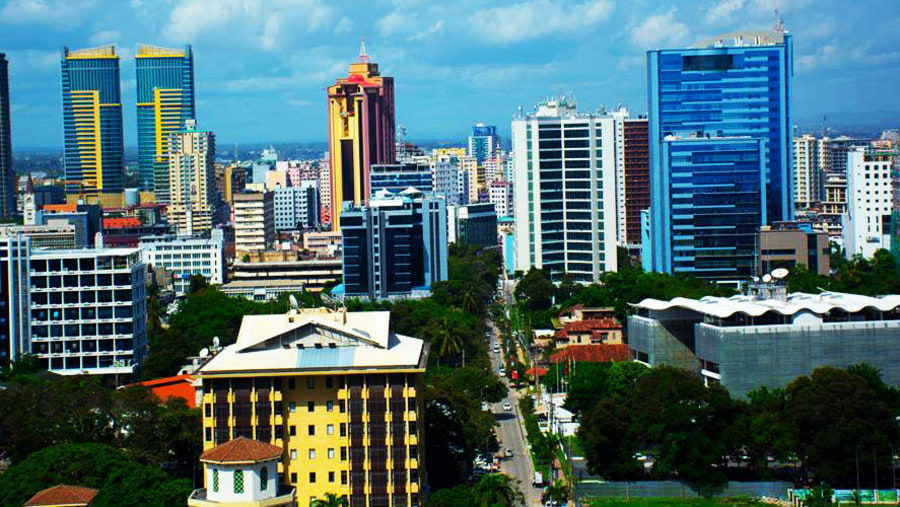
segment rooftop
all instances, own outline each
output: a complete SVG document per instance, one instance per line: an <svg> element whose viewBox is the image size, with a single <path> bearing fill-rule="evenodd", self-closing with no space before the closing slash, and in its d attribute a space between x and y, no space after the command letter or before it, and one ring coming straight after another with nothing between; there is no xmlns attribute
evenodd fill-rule
<svg viewBox="0 0 900 507"><path fill-rule="evenodd" d="M283 452L282 448L241 436L235 439L210 449L202 453L200 460L201 462L221 464L235 464L254 463L278 459L282 456Z"/></svg>
<svg viewBox="0 0 900 507"><path fill-rule="evenodd" d="M72 507L89 505L99 491L95 489L85 487L68 485L58 485L38 492L25 503L25 507L31 507L42 506L46 507L53 506L70 506Z"/></svg>
<svg viewBox="0 0 900 507"><path fill-rule="evenodd" d="M835 309L850 313L857 313L869 308L883 312L900 310L900 295L889 295L873 297L861 295L836 292L825 292L818 294L797 292L787 295L786 299L761 299L753 296L737 295L728 298L708 296L698 300L678 297L668 301L648 298L633 306L639 310L665 311L673 309L685 309L717 318L726 318L739 313L754 317L773 311L785 316L790 316L800 313L826 314Z"/></svg>
<svg viewBox="0 0 900 507"><path fill-rule="evenodd" d="M371 369L423 369L428 350L423 340L393 333L390 328L390 311L366 312L347 312L320 308L295 310L285 314L244 316L236 343L226 347L196 372L200 377L250 372L277 372L281 373Z"/></svg>
<svg viewBox="0 0 900 507"><path fill-rule="evenodd" d="M584 362L599 362L622 361L628 361L630 357L629 348L627 344L587 344L585 345L569 345L565 350L552 354L550 359L551 363L556 364L567 361Z"/></svg>
<svg viewBox="0 0 900 507"><path fill-rule="evenodd" d="M781 45L784 44L785 32L781 31L751 30L741 30L728 33L704 40L694 45L692 48L746 47L767 46Z"/></svg>

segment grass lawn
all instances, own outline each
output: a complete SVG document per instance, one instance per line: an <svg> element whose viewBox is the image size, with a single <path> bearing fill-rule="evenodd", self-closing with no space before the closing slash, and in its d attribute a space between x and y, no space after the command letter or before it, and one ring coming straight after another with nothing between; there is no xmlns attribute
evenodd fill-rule
<svg viewBox="0 0 900 507"><path fill-rule="evenodd" d="M634 498L629 500L621 499L599 499L591 500L589 504L592 507L600 507L626 505L636 507L674 507L678 506L699 507L752 507L765 505L766 504L745 498L727 498L715 499L693 498L684 499L678 498Z"/></svg>

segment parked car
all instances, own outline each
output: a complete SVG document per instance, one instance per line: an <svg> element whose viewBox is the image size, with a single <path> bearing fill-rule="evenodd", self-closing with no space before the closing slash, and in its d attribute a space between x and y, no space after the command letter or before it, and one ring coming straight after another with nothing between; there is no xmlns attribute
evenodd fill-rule
<svg viewBox="0 0 900 507"><path fill-rule="evenodd" d="M503 407L504 411L511 411L512 409L511 403L507 402L503 404Z"/></svg>
<svg viewBox="0 0 900 507"><path fill-rule="evenodd" d="M508 459L509 458L513 457L513 452L511 449L507 448L505 451L505 455Z"/></svg>

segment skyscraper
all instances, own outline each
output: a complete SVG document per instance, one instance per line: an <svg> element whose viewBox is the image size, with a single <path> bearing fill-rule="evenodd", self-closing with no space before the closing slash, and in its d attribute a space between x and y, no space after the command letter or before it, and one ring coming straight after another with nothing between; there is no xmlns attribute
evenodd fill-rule
<svg viewBox="0 0 900 507"><path fill-rule="evenodd" d="M110 45L100 47L74 51L64 48L61 63L63 113L65 148L65 174L67 194L90 195L122 192L124 179L122 111L121 105L119 61L115 46Z"/></svg>
<svg viewBox="0 0 900 507"><path fill-rule="evenodd" d="M602 273L617 270L616 232L615 143L615 119L612 115L579 113L574 103L564 98L541 102L533 113L516 117L512 123L512 149L515 162L514 194L516 214L516 269L526 271L533 267L545 269L555 281L567 274L580 283L596 282Z"/></svg>
<svg viewBox="0 0 900 507"><path fill-rule="evenodd" d="M486 159L492 156L499 145L500 139L495 126L482 123L478 123L472 127L472 134L468 139L468 148L467 155L475 157L479 166L483 165Z"/></svg>
<svg viewBox="0 0 900 507"><path fill-rule="evenodd" d="M214 224L215 206L217 202L214 178L215 144L215 137L211 131L197 130L195 120L188 120L184 129L170 133L167 142L167 167L168 187L171 199L167 212L168 221L179 235L189 235L199 232L209 232Z"/></svg>
<svg viewBox="0 0 900 507"><path fill-rule="evenodd" d="M686 272L721 280L738 280L752 275L754 245L745 243L752 236L746 229L769 223L793 219L793 209L790 104L792 67L792 36L782 31L768 32L736 32L684 49L648 51L648 81L651 204L650 219L652 257L644 260L645 267L662 272ZM758 170L762 171L761 179L753 175ZM752 196L758 185L760 196Z"/></svg>
<svg viewBox="0 0 900 507"><path fill-rule="evenodd" d="M794 173L793 178L794 202L797 209L807 209L811 208L821 201L822 195L821 184L821 171L818 160L818 141L814 136L805 135L801 137L795 137L792 142L793 166Z"/></svg>
<svg viewBox="0 0 900 507"><path fill-rule="evenodd" d="M340 230L340 212L345 201L360 205L370 198L369 169L372 164L394 163L395 147L395 124L394 83L392 77L381 76L377 64L371 62L362 42L358 60L350 65L348 77L339 79L328 90L329 120L329 156L331 167L331 215L333 231Z"/></svg>
<svg viewBox="0 0 900 507"><path fill-rule="evenodd" d="M8 220L14 218L16 213L16 200L15 181L12 163L10 120L9 85L8 74L8 63L4 53L0 53L0 219Z"/></svg>
<svg viewBox="0 0 900 507"><path fill-rule="evenodd" d="M144 45L139 45L135 57L137 84L137 119L140 187L144 190L153 190L156 202L169 203L168 148L169 134L184 129L186 120L196 118L194 89L193 58L191 47L187 45L183 50Z"/></svg>

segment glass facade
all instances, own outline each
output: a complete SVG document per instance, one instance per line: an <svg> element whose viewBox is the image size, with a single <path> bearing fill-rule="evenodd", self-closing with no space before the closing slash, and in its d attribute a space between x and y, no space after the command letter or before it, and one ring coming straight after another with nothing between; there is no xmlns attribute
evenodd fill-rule
<svg viewBox="0 0 900 507"><path fill-rule="evenodd" d="M688 273L707 279L733 280L736 276L745 280L753 276L758 228L765 223L765 202L763 161L766 143L760 139L721 138L717 139L670 140L662 142L662 152L669 170L663 177L663 183L667 189L664 201L654 201L662 205L666 225L664 244L672 246L666 250L672 253L662 259L666 271Z"/></svg>
<svg viewBox="0 0 900 507"><path fill-rule="evenodd" d="M196 118L194 87L193 59L191 47L187 46L182 50L143 46L138 47L136 57L138 143L140 187L144 190L153 190L157 202L169 202L168 138L170 134L184 129L186 120Z"/></svg>
<svg viewBox="0 0 900 507"><path fill-rule="evenodd" d="M16 214L16 194L14 173L12 165L12 157L10 123L9 84L8 75L8 63L4 54L0 52L0 219L13 219Z"/></svg>
<svg viewBox="0 0 900 507"><path fill-rule="evenodd" d="M666 152L666 138L747 138L761 141L763 150L761 161L765 194L760 204L765 208L757 212L763 223L791 220L793 215L790 114L792 63L792 43L790 34L776 32L754 32L730 35L732 40L716 40L698 48L648 51L648 77L651 184L652 259L644 259L653 270L671 272L681 271L681 264L672 261L674 245L670 239L674 225L670 182L673 169L669 164L679 159ZM719 180L726 186L734 186L735 167L728 164ZM709 246L701 242L688 247L698 251ZM742 277L744 272L733 272L732 277ZM720 278L725 272L718 272L713 278ZM718 179L712 174L707 174L710 180ZM734 260L731 264L736 265L743 261ZM723 249L717 256L726 256Z"/></svg>
<svg viewBox="0 0 900 507"><path fill-rule="evenodd" d="M122 110L121 106L119 60L113 45L98 48L75 51L64 49L61 64L61 71L65 149L65 166L66 192L72 194L106 192L122 192L124 179Z"/></svg>
<svg viewBox="0 0 900 507"><path fill-rule="evenodd" d="M430 166L426 164L410 163L412 164L399 164L371 165L370 170L370 191L373 196L381 190L386 190L392 193L398 193L412 187L422 192L430 192L434 190L433 178Z"/></svg>
<svg viewBox="0 0 900 507"><path fill-rule="evenodd" d="M492 125L476 124L472 130L472 135L469 139L468 155L476 158L477 165L482 166L487 158L491 157L494 150L499 146L500 140L496 127Z"/></svg>

